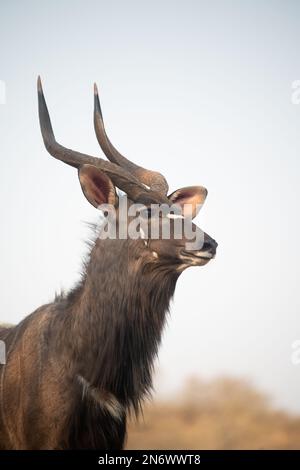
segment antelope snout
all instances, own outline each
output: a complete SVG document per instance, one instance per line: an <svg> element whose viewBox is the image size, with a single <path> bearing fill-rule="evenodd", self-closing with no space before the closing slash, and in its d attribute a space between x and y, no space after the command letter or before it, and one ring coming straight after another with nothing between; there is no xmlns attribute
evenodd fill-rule
<svg viewBox="0 0 300 470"><path fill-rule="evenodd" d="M218 244L215 240L210 237L209 235L205 234L204 243L202 248L201 249L202 252L207 252L215 256L218 245Z"/></svg>

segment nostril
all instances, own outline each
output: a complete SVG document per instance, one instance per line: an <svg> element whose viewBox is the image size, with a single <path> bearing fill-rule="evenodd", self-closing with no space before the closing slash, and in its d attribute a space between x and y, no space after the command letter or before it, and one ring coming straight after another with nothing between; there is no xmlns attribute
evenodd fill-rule
<svg viewBox="0 0 300 470"><path fill-rule="evenodd" d="M202 250L205 251L212 252L210 253L215 253L217 248L218 244L215 240L212 240L204 242Z"/></svg>
<svg viewBox="0 0 300 470"><path fill-rule="evenodd" d="M212 251L213 247L213 244L210 242L205 242L203 245L202 250L205 251Z"/></svg>

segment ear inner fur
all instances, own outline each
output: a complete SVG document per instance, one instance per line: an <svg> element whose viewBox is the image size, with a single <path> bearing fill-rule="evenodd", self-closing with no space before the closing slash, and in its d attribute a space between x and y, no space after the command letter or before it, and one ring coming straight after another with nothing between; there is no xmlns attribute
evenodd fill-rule
<svg viewBox="0 0 300 470"><path fill-rule="evenodd" d="M102 204L109 204L116 205L117 199L115 188L112 182L108 176L103 172L92 165L86 165L80 166L78 174L81 186L84 194L88 200L93 206L98 207Z"/></svg>

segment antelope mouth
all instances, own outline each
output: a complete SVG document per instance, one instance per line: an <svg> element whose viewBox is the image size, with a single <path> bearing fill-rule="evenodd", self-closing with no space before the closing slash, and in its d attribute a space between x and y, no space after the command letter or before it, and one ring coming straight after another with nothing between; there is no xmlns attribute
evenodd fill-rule
<svg viewBox="0 0 300 470"><path fill-rule="evenodd" d="M207 251L202 252L196 251L195 252L191 251L182 250L181 253L181 259L184 261L192 261L193 263L198 261L201 264L205 262L207 262L214 258L216 253L214 253Z"/></svg>

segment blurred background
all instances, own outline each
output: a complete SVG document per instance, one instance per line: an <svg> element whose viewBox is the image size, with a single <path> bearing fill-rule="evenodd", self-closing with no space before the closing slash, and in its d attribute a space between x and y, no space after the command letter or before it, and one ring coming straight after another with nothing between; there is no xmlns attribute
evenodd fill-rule
<svg viewBox="0 0 300 470"><path fill-rule="evenodd" d="M180 391L163 399L156 398L153 403L148 403L145 407L143 416L138 419L132 417L128 430L127 449L202 449L234 450L253 449L300 449L300 416L274 407L271 398L259 390L250 381L229 377L221 377L206 381L196 378L191 378L185 382Z"/></svg>
<svg viewBox="0 0 300 470"><path fill-rule="evenodd" d="M82 195L75 170L52 159L43 147L37 116L36 77L41 75L56 137L63 145L94 155L101 155L94 135L92 117L92 84L98 82L107 130L113 144L132 160L147 168L160 171L167 176L171 191L183 186L200 184L208 187L209 195L196 223L219 242L217 258L206 267L187 270L179 280L157 363L153 402L146 407L144 419L130 428L128 447L186 448L297 447L299 440L300 391L299 318L299 282L300 116L299 1L220 0L150 1L55 0L48 2L10 0L0 3L0 128L1 289L0 318L3 322L18 322L38 306L52 300L56 291L69 289L78 279L89 231L84 221L94 221L98 216Z"/></svg>

